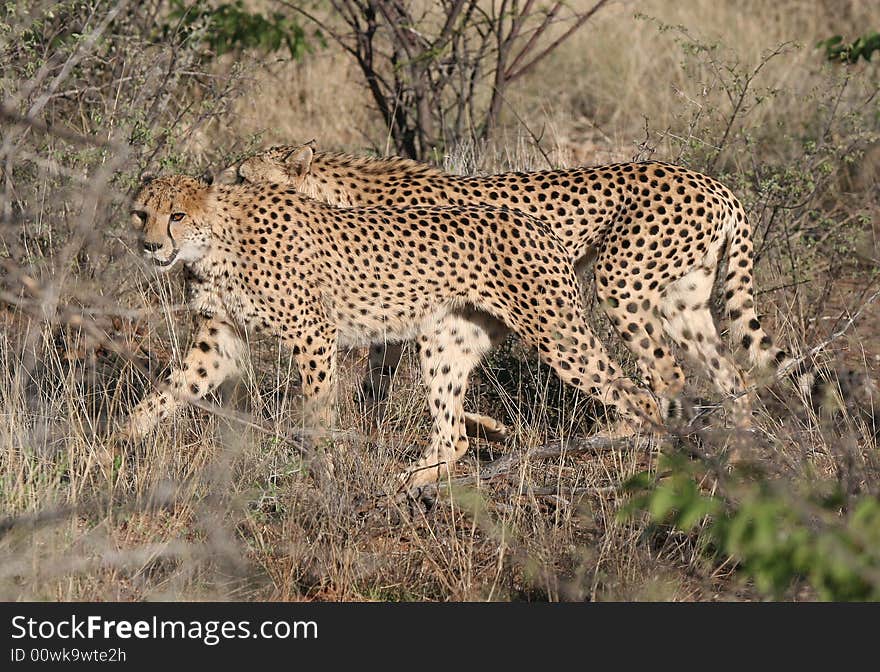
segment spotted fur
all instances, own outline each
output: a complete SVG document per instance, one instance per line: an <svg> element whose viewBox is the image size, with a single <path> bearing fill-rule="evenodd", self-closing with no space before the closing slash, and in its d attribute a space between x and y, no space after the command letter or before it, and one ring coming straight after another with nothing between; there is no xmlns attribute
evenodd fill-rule
<svg viewBox="0 0 880 672"><path fill-rule="evenodd" d="M245 350L243 334L249 330L276 335L292 350L301 372L307 426L325 430L332 422L337 346L416 339L434 425L430 447L406 476L412 486L442 477L467 448L463 400L469 373L487 351L513 328L565 382L617 408L632 430L659 427L662 417L653 396L624 377L588 328L573 266L563 245L543 223L517 211L483 206L386 206L343 209L303 196L293 186L262 183L212 187L181 175L151 181L136 197L133 210L147 256L158 269L168 270L181 261L191 277L190 304L202 320L183 368L172 373L170 390L152 394L134 409L128 424L130 435L142 435L186 400L200 398L234 373Z"/></svg>
<svg viewBox="0 0 880 672"><path fill-rule="evenodd" d="M405 159L378 159L314 151L313 143L272 148L251 157L226 172L226 179L291 184L304 194L340 206L482 204L518 209L551 225L579 270L594 262L595 289L618 334L635 356L644 379L659 396L674 397L683 390L684 376L665 340L669 337L709 378L726 397L742 391L747 383L721 342L709 306L714 279L726 250L729 260L724 280L726 309L735 341L746 350L750 364L757 370L771 370L792 362L789 355L776 346L759 321L754 297L752 233L743 207L733 193L717 180L684 167L658 162L638 162L526 173L519 172L485 176L457 176ZM371 350L368 379L375 388L384 389L380 377L394 372L400 350L379 345ZM795 368L794 379L804 392L818 393L828 382L807 364ZM738 423L748 423L748 398L741 395L733 406Z"/></svg>

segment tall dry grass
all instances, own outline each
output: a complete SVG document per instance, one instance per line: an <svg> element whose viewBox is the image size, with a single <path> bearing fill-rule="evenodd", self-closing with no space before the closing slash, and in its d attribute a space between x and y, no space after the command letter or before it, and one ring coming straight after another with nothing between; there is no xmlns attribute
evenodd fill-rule
<svg viewBox="0 0 880 672"><path fill-rule="evenodd" d="M644 137L646 116L652 135L668 129L683 133L693 114L703 106L710 115L724 115L731 104L719 86L717 68L689 59L679 43L683 37L678 28L716 48L718 58L745 71L757 67L767 52L787 43L786 56L766 65L754 85L761 90L783 89L787 95L755 108L748 120L756 127L790 121L796 126L815 112L802 102L828 83L827 66L817 55L814 43L836 33L854 38L878 22L875 4L864 0L833 2L789 0L780 3L695 1L673 2L632 0L613 3L546 60L523 84L514 88L504 112L506 123L515 131L500 144L530 138L523 125L542 137L545 150L559 152L555 162L592 164L632 158ZM350 61L333 49L310 55L304 63L277 63L253 78L253 95L243 97L236 106L237 132L260 134L267 145L316 138L320 144L340 149L388 151L385 133L370 109L370 99ZM593 3L575 2L570 5L573 12Z"/></svg>
<svg viewBox="0 0 880 672"><path fill-rule="evenodd" d="M3 198L0 465L0 599L97 600L217 599L448 600L754 599L760 595L731 562L710 557L699 534L685 534L617 516L626 498L618 486L631 475L656 467L660 446L629 447L520 465L510 478L440 494L430 511L383 499L399 466L417 455L430 426L416 369L411 361L394 383L383 420L377 423L357 399L364 352L343 353L338 418L349 435L334 442L337 476L333 485L317 488L298 445L287 438L300 421L299 384L287 352L271 341L255 341L244 380L222 392L228 413L193 408L140 445L121 444L112 433L114 423L188 346L189 324L179 277L156 277L140 263L125 213L127 195L144 169L196 171L216 166L256 144L316 139L321 148L384 151L386 137L349 61L332 49L318 50L300 63L251 54L237 62L202 63L195 43L146 47L140 10L116 28L117 50L108 70L75 49L46 60L46 70L8 69L0 79L4 111L0 136ZM678 160L723 175L750 206L763 256L758 267L760 308L777 335L794 353L808 350L858 310L877 282L877 187L867 152L880 130L865 97L878 86L876 62L843 71L824 64L813 43L836 32L851 36L880 21L872 2L688 2L617 2L513 92L500 136L489 147L463 143L447 150L446 168L458 172L529 169L650 156ZM831 427L779 385L761 392L753 435L709 431L701 440L713 452L735 444L770 477L800 485L845 480L850 488L877 492L875 429L870 416L844 417ZM504 417L515 433L508 446L477 443L459 473L474 474L486 460L589 430L590 403L572 393L512 342L489 360L473 384L469 405ZM818 357L876 375L880 352L877 304ZM736 115L724 146L716 152L732 114L731 87L782 42L800 41L769 61L751 86L763 101ZM30 11L7 16L1 47L14 63L27 64L14 43L47 6L31 2ZM829 141L819 152L805 144L831 118ZM606 343L614 338L593 301L591 318ZM799 582L785 597L808 599L816 594ZM39 116L22 119L47 90L51 92ZM712 396L711 386L695 377L692 393ZM71 56L95 67L62 71ZM86 23L97 26L108 3Z"/></svg>

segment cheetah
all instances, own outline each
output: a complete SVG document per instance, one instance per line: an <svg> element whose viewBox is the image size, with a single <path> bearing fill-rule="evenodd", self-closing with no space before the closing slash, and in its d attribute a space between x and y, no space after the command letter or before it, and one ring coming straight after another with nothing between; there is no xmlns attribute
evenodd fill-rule
<svg viewBox="0 0 880 672"><path fill-rule="evenodd" d="M419 486L444 476L468 448L462 403L469 373L508 330L515 330L565 382L616 408L632 432L662 427L664 414L653 395L624 376L589 329L574 270L563 244L539 221L517 211L477 205L338 208L299 193L292 185L265 184L212 185L183 175L157 178L141 188L132 205L133 223L140 233L145 256L159 272L181 265L189 276L189 304L198 317L196 336L181 368L172 372L168 389L151 393L133 409L126 426L129 437L142 436L188 400L198 400L238 371L247 331L275 335L290 349L301 373L305 424L321 433L331 426L337 346L416 339L433 424L429 447L403 477L408 486Z"/></svg>
<svg viewBox="0 0 880 672"><path fill-rule="evenodd" d="M593 264L597 295L620 338L635 356L643 379L657 395L674 399L684 390L684 375L666 342L667 336L714 384L724 397L732 400L736 424L749 425L750 402L744 394L746 380L722 344L710 311L710 300L720 260L729 257L723 292L732 337L746 350L751 367L766 371L788 365L792 360L763 329L757 315L754 296L751 230L742 205L731 191L715 179L684 167L656 161L621 163L603 166L477 176L456 176L427 165L400 158L379 159L316 151L312 143L274 147L255 155L221 173L220 181L289 184L308 196L339 206L421 206L483 204L519 210L552 226L579 272ZM371 349L365 387L383 391L402 354L399 343L377 344ZM826 381L809 365L800 364L791 375L804 394L825 394Z"/></svg>

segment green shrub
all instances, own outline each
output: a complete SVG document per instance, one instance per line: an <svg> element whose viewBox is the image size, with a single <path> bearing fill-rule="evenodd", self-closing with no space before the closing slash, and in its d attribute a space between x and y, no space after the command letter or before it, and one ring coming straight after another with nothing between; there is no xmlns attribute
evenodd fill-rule
<svg viewBox="0 0 880 672"><path fill-rule="evenodd" d="M841 35L835 35L825 40L818 42L816 46L825 50L826 58L830 61L856 63L860 58L866 61L870 61L875 51L880 51L880 33L872 32L858 38L850 44L845 43Z"/></svg>
<svg viewBox="0 0 880 672"><path fill-rule="evenodd" d="M253 49L270 53L286 49L292 58L298 59L311 50L305 31L294 18L276 12L268 16L246 10L242 0L212 6L205 0L190 3L183 0L172 0L168 23L163 26L162 32L165 37L178 31L188 34L198 34L203 42L218 56L231 52L240 52L246 49ZM320 33L316 33L315 39L321 40Z"/></svg>
<svg viewBox="0 0 880 672"><path fill-rule="evenodd" d="M667 526L678 532L697 535L707 554L715 560L734 559L737 564L737 571L753 580L756 588L765 597L779 599L800 582L806 582L822 600L880 600L880 501L875 494L862 494L847 498L840 488L827 489L816 485L800 488L789 482L750 477L741 468L728 475L725 469L702 459L694 460L681 454L664 456L656 473L641 472L625 484L633 497L621 511L622 518L631 518L639 512L644 512L656 529ZM711 492L700 486L701 481L714 484Z"/></svg>

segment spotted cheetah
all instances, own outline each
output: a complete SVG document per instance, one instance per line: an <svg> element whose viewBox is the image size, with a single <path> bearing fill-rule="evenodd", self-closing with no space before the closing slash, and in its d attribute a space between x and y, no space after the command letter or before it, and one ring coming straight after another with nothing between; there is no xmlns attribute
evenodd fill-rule
<svg viewBox="0 0 880 672"><path fill-rule="evenodd" d="M710 298L720 260L728 254L728 269L724 281L724 297L734 339L746 350L752 367L767 370L788 364L792 359L775 345L758 320L754 298L751 230L742 205L731 191L713 178L683 167L654 161L525 173L518 172L484 176L458 176L406 159L379 159L315 151L314 143L276 147L254 155L221 173L221 181L289 184L306 195L340 206L416 206L483 204L515 208L547 223L557 233L579 271L593 264L597 296L624 343L635 354L642 376L656 394L674 398L684 389L684 376L663 336L669 337L709 378L728 399L746 388L745 378L723 347L710 311ZM383 391L400 358L400 344L381 344L371 349L366 386ZM818 394L827 381L808 365L798 365L792 375L803 392ZM736 424L748 424L749 399L741 394L733 404Z"/></svg>
<svg viewBox="0 0 880 672"><path fill-rule="evenodd" d="M462 403L470 370L512 328L567 382L617 409L633 431L661 427L662 415L654 396L622 375L587 326L574 268L562 243L541 222L516 211L484 206L389 206L343 209L306 197L289 185L266 184L212 185L179 174L146 183L135 198L132 210L147 258L161 272L182 264L189 276L190 306L201 319L193 345L181 369L172 372L169 389L152 393L133 410L128 422L128 434L140 437L188 399L199 399L235 373L245 348L243 334L249 330L276 335L290 348L301 372L307 426L323 430L331 425L337 346L416 338L434 426L430 446L406 476L409 485L422 485L443 476L468 447Z"/></svg>

